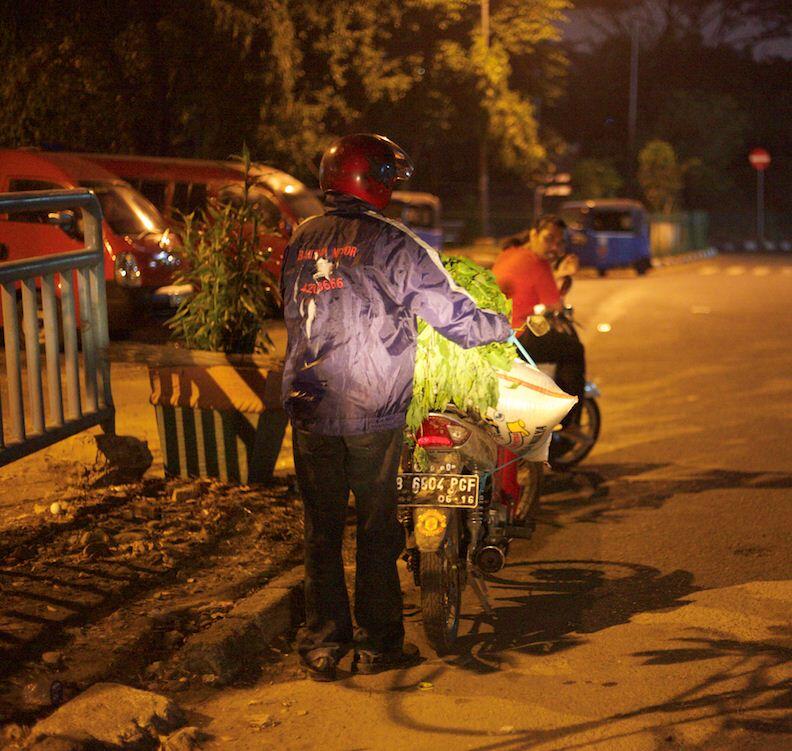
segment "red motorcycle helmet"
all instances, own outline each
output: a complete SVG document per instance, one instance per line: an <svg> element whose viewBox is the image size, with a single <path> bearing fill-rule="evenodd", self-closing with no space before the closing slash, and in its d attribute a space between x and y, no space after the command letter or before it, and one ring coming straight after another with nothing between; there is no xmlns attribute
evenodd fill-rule
<svg viewBox="0 0 792 751"><path fill-rule="evenodd" d="M335 192L356 197L372 205L381 210L389 203L395 183L407 180L413 173L413 165L407 153L388 138L374 134L355 134L340 138L324 152L320 166L320 187L325 192Z"/></svg>

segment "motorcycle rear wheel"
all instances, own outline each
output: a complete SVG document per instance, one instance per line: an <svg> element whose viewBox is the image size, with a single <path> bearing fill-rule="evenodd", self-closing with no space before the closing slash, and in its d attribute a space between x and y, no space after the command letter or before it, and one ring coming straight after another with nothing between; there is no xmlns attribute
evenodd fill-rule
<svg viewBox="0 0 792 751"><path fill-rule="evenodd" d="M518 484L520 488L520 497L519 502L514 510L514 516L511 523L524 524L530 523L537 514L539 509L544 470L544 462L534 461L521 461L518 465Z"/></svg>
<svg viewBox="0 0 792 751"><path fill-rule="evenodd" d="M564 470L579 463L590 453L599 435L601 426L601 414L596 400L592 398L584 398L582 403L576 427L586 436L586 441L577 441L564 436L563 430L553 434L549 451L549 463L554 470Z"/></svg>
<svg viewBox="0 0 792 751"><path fill-rule="evenodd" d="M438 551L421 551L420 557L421 604L424 629L427 639L438 655L446 654L453 649L457 637L460 619L462 586L462 565L458 553L459 547L456 538L452 541L449 537L457 538L453 530L449 530L449 535Z"/></svg>

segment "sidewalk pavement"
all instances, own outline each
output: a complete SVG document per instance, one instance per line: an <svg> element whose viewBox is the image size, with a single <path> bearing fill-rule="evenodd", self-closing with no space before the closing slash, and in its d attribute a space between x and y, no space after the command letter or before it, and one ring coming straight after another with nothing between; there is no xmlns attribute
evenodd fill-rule
<svg viewBox="0 0 792 751"><path fill-rule="evenodd" d="M703 249L695 250L684 253L671 255L654 257L652 260L652 266L656 268L666 266L670 266L688 263L713 257L718 255L718 251L713 247L709 247Z"/></svg>
<svg viewBox="0 0 792 751"><path fill-rule="evenodd" d="M216 677L215 685L227 684L244 672L272 641L287 633L301 622L304 616L303 593L304 566L298 565L237 602L227 614L208 628L193 635L170 660L195 675L212 675Z"/></svg>

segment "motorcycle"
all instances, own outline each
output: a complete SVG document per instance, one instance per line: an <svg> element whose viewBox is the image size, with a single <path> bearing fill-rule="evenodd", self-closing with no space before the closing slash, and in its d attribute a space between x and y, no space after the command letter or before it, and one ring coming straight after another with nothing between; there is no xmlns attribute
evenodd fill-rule
<svg viewBox="0 0 792 751"><path fill-rule="evenodd" d="M531 499L520 508L520 519L515 518L514 503L500 491L493 475L499 468L499 448L492 436L475 418L450 406L446 411L430 413L415 435L415 444L406 446L397 485L399 496L399 519L407 534L405 560L420 590L424 630L430 644L440 656L452 650L458 634L463 589L469 582L486 612L491 613L484 576L499 571L505 564L510 541L515 538L530 538L534 530L530 518L538 506L543 462L524 462L523 482L528 484L521 497Z"/></svg>

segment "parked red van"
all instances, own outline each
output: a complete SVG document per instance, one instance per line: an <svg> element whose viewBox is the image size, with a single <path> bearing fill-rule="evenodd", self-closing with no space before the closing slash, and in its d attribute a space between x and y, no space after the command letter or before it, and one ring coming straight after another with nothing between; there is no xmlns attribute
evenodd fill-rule
<svg viewBox="0 0 792 751"><path fill-rule="evenodd" d="M178 222L181 216L204 208L209 197L221 202L233 200L241 195L244 177L243 167L240 162L91 153L81 155L108 170L129 183L152 202L169 221ZM261 214L263 225L276 231L262 233L261 241L270 254L267 267L275 277L279 277L283 253L294 227L309 216L323 213L322 205L305 185L288 174L269 166L254 164L252 171L257 183L251 194Z"/></svg>
<svg viewBox="0 0 792 751"><path fill-rule="evenodd" d="M177 241L160 212L131 186L95 163L71 154L25 149L0 149L0 192L16 192L82 188L88 188L97 195L103 211L103 231L109 326L113 333L127 332L146 313L160 311L169 315L187 291L171 285L179 263L171 250ZM84 247L81 230L82 219L79 211L54 214L26 213L0 215L0 260L14 260L74 250Z"/></svg>

